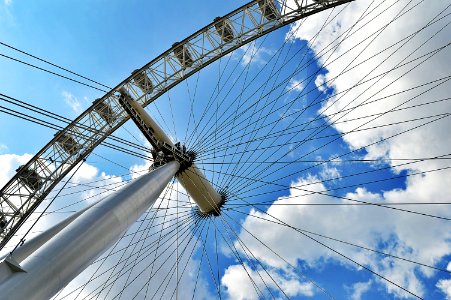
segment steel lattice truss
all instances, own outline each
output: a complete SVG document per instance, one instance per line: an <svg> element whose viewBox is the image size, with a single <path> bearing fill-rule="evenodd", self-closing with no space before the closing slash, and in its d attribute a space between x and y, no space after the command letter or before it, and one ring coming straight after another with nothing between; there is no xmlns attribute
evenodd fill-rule
<svg viewBox="0 0 451 300"><path fill-rule="evenodd" d="M101 98L96 100L90 107L58 134L27 163L19 168L16 174L0 191L0 250L6 244L35 209L58 183L99 144L129 119L129 116L119 102L120 95L119 90L124 88L143 108L177 84L216 60L249 42L274 30L315 13L349 2L354 0L255 0L222 17L180 42L175 44L168 50L140 69L133 72L131 76Z"/></svg>

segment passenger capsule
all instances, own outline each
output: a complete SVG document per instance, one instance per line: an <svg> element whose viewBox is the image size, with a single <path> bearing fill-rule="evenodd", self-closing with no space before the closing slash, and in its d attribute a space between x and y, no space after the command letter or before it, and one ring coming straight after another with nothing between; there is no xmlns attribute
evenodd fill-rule
<svg viewBox="0 0 451 300"><path fill-rule="evenodd" d="M31 169L23 169L19 177L19 180L24 184L30 188L31 190L36 191L40 189L43 185L43 183L42 178L38 175L36 171ZM23 167L24 166L21 166L15 171L20 172Z"/></svg>
<svg viewBox="0 0 451 300"><path fill-rule="evenodd" d="M2 215L4 214L0 212L0 230L2 230L6 227L7 223L7 221L4 215Z"/></svg>
<svg viewBox="0 0 451 300"><path fill-rule="evenodd" d="M132 73L134 82L141 90L144 94L148 94L152 93L154 86L153 88L153 84L149 77L148 77L144 71L143 72L139 72L139 70L134 70Z"/></svg>
<svg viewBox="0 0 451 300"><path fill-rule="evenodd" d="M102 103L101 98L97 99L93 102L94 106L94 109L99 116L109 124L111 124L115 122L116 121L116 117L114 113L109 104L107 104L104 100Z"/></svg>
<svg viewBox="0 0 451 300"><path fill-rule="evenodd" d="M175 47L173 51L174 54L182 66L183 67L190 67L193 65L193 61L192 57L187 48L185 45L179 45L181 44L177 42L172 45L172 47Z"/></svg>
<svg viewBox="0 0 451 300"><path fill-rule="evenodd" d="M273 0L260 0L259 2L258 0L258 5L262 13L265 17L267 20L272 21L277 19L279 14L279 13Z"/></svg>
<svg viewBox="0 0 451 300"><path fill-rule="evenodd" d="M71 155L77 154L82 147L71 135L64 133L62 133L59 137L57 141L60 146L64 149L64 151ZM60 133L56 133L55 136L56 136Z"/></svg>
<svg viewBox="0 0 451 300"><path fill-rule="evenodd" d="M213 20L216 22L215 25L216 30L222 41L226 43L233 41L234 37L234 33L231 26L225 19L220 19L222 18L218 17Z"/></svg>

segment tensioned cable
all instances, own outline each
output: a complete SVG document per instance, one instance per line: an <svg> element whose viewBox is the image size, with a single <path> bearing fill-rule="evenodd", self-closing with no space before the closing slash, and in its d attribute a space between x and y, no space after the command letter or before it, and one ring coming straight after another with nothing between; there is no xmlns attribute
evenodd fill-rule
<svg viewBox="0 0 451 300"><path fill-rule="evenodd" d="M178 223L179 219L178 205L176 209L177 210L176 214L177 222L176 229L177 237L178 239L179 229ZM176 190L173 188L175 180L174 178L173 181L171 185L170 192L168 198L171 199L172 194L173 190L178 195ZM167 201L166 209L164 213L163 222L167 221L166 220L167 215L169 207L169 201ZM124 289L122 289L122 292L125 288L125 287L129 281L133 268L128 272L128 274L127 278L124 284ZM135 263L141 252L143 251L144 244L143 242L137 254L135 259ZM158 238L158 242L160 242L161 238L161 234L163 230L163 223L161 226L160 234ZM153 218L151 222L150 222L148 227L150 232L150 228L149 226L153 226L155 218ZM153 263L152 268L152 269L150 273L152 276L152 272L154 264ZM154 262L157 254L155 251ZM135 252L133 248L131 252ZM144 236L144 233L141 235ZM162 203L160 203L159 208L161 204ZM108 295L107 293L105 297ZM119 294L120 298L121 294ZM155 215L153 216L156 216L156 212Z"/></svg>
<svg viewBox="0 0 451 300"><path fill-rule="evenodd" d="M434 120L429 122L425 122L424 124L407 129L387 137L385 137L377 141L364 146L357 149L354 149L350 151L340 155L329 158L329 162L333 162L335 160L339 159L344 156L351 154L366 148L372 145L378 144L395 137L423 126L427 125L433 122L440 120L440 117L438 120ZM325 163L319 163L309 167L301 170L294 173L304 172L314 167L316 167L321 165ZM291 173L278 179L279 180L293 175L295 174ZM399 105L397 106L400 106L411 100L410 98L409 100L405 101ZM305 154L301 159L306 156Z"/></svg>
<svg viewBox="0 0 451 300"><path fill-rule="evenodd" d="M325 144L320 147L316 147L315 149L304 155L304 156L309 154L320 149L326 145L330 144L332 141L330 142ZM292 149L289 150L292 151L301 146L303 143L299 144L298 144ZM341 97L336 99L335 98L334 103L338 101L342 96L339 96ZM369 121L361 125L360 127L372 121L372 120ZM263 172L269 168L269 166L268 166L263 169ZM326 109L326 111L329 106L330 108L332 104L330 104ZM344 117L344 115L342 115L339 119ZM387 25L383 28L387 28L388 24ZM373 71L371 71L366 74L369 74ZM374 38L371 40L373 41L376 39ZM364 79L366 76L364 78L360 79L360 81ZM286 155L286 153L282 156L280 157L282 157ZM251 174L249 171L247 174ZM378 65L379 66L381 63L378 64ZM378 79L378 80L379 81L381 78ZM368 99L367 97L366 102ZM314 118L317 119L318 117ZM310 136L313 135L312 133ZM392 55L391 53L390 57ZM244 174L243 171L242 174ZM380 34L381 30L379 33ZM374 82L373 85L375 84ZM338 139L341 137L337 138ZM373 69L375 69L374 67ZM262 173L261 171L260 173Z"/></svg>
<svg viewBox="0 0 451 300"><path fill-rule="evenodd" d="M409 173L401 175L389 177L362 182L354 183L349 185L341 186L335 188L331 188L320 191L324 193L346 189L353 187L359 187L361 186L379 183L392 180L406 178L416 176L422 176L430 173L447 170L451 169L451 166L444 167L438 168L416 172ZM295 187L301 187L309 185L313 185L316 183L310 183L308 184L298 185ZM301 195L295 197L300 197L310 195L312 195L308 193ZM449 203L447 202L437 202L443 204ZM404 201L403 203L398 205L405 205ZM254 194L252 198L256 197ZM233 199L229 200L233 202ZM432 204L435 202L429 202ZM370 205L369 203L364 205ZM413 203L415 202L410 202Z"/></svg>
<svg viewBox="0 0 451 300"><path fill-rule="evenodd" d="M19 245L22 245L25 240L26 236L30 233L31 230L41 218L47 210L55 200L58 196L58 192L49 202L47 206L45 207L43 211L36 219L28 229L22 236L20 240L13 249L10 253L12 255ZM78 166L70 176L68 181L70 181L83 164L83 160L82 162L80 162ZM64 189L64 185L60 188L59 192L60 192Z"/></svg>
<svg viewBox="0 0 451 300"><path fill-rule="evenodd" d="M373 130L396 125L404 124L440 117L444 117L449 116L451 112L444 112L436 114L419 117L403 120L359 129L356 130L344 131L338 133L333 133L325 135L317 135L313 137L309 138L304 138L301 140L296 140L288 142L282 142L279 144L274 144L270 146L260 147L255 148L247 150L237 150L237 153L245 153L252 152L258 150L264 150L274 148L279 148L285 145L296 145L301 142L308 142L326 139L333 137L341 136L350 133L356 133L360 132ZM322 126L312 127L308 128L299 130L294 132L284 132L276 136L260 137L250 141L231 145L232 147L236 147L244 145L248 145L254 142L264 140L268 140L272 138L277 138L282 136L288 136L299 133L326 127L326 125L320 125ZM232 165L239 164L252 164L252 162L245 162L237 161L239 162L231 163ZM229 163L220 163L208 162L204 164L231 164ZM232 156L233 160L233 154L224 154L223 157ZM379 113L375 116L381 115L386 113ZM281 161L274 161L275 165ZM226 149L225 148L218 148L220 149ZM269 162L263 162L264 164ZM302 159L298 161L303 161Z"/></svg>
<svg viewBox="0 0 451 300"><path fill-rule="evenodd" d="M370 248L360 245L339 239L307 230L296 227L295 226L296 230L301 231L317 236L337 242L358 248L368 251L373 252L377 254L393 258L415 264L419 266L425 267L446 273L451 273L451 271L444 268L439 268L428 264L422 263L385 252ZM254 214L249 214L245 212L240 211L234 208L235 209L230 209L238 213L248 215L246 216L251 216L257 219L262 220L283 226L287 226L285 224L278 221L271 220L258 216ZM241 228L245 229L243 225L238 223L241 227ZM264 213L266 214L272 217L270 214ZM249 232L248 230L245 231Z"/></svg>
<svg viewBox="0 0 451 300"><path fill-rule="evenodd" d="M112 267L108 269L103 271L103 272L97 275L94 279L100 278L103 275L107 272L111 270L114 267ZM191 220L186 223L187 232L188 230L188 233L191 228L192 227L188 225L193 223L191 222L198 222L195 220ZM98 288L92 291L91 294L94 293L96 293L97 290L101 288L99 286ZM167 241L170 241L170 238L172 237L169 236ZM156 250L152 250L151 253L152 253ZM125 269L128 266L124 266ZM132 256L135 254L131 254ZM147 246L150 247L151 245ZM176 229L172 230L175 231L175 230ZM144 258L146 258L145 256ZM166 241L165 242L166 244Z"/></svg>
<svg viewBox="0 0 451 300"><path fill-rule="evenodd" d="M64 129L64 127L48 122L20 112L0 105L0 112L16 117L20 118L27 121L59 131ZM146 160L151 160L148 156L142 154L107 142L103 142L102 145L111 149L118 151ZM79 135L76 132L75 135Z"/></svg>
<svg viewBox="0 0 451 300"><path fill-rule="evenodd" d="M269 250L279 258L285 263L298 273L300 273L303 278L304 278L315 286L319 289L328 297L332 299L334 299L332 295L326 290L313 280L305 275L301 270L289 262L260 239L253 234L253 233L248 230L234 218L229 215L229 214L225 213L225 214L229 219L233 221L249 234L261 244L266 248Z"/></svg>
<svg viewBox="0 0 451 300"><path fill-rule="evenodd" d="M89 81L98 85L102 86L111 90L112 88L96 81L72 71L68 69L55 64L49 61L43 59L24 51L19 49L0 41L0 44L11 49L26 55L33 58L50 65L72 74Z"/></svg>
<svg viewBox="0 0 451 300"><path fill-rule="evenodd" d="M157 269L154 274L156 274L166 263L176 250L175 248L174 250L170 251L168 256ZM192 240L194 236L194 234L188 234L183 238L182 243L183 243L186 238L190 237L187 244L189 244ZM143 270L136 275L132 281L133 282L137 278L150 267L148 266L146 266ZM195 233L200 227L202 230L203 226L196 226L195 229ZM163 250L163 253L167 253L165 252L173 245L169 245L166 249ZM112 283L108 284L111 285Z"/></svg>
<svg viewBox="0 0 451 300"><path fill-rule="evenodd" d="M339 112L332 113L329 115L333 116L337 115L343 112L352 110L359 107L371 104L375 102L387 99L392 96L396 96L402 93L408 92L414 89L426 86L426 85L435 83L438 81L446 81L451 78L451 76L446 76L426 83L420 84L414 87L410 87L387 96L381 97L377 99L372 100L360 105L344 109ZM375 114L366 116L362 117L358 117L353 119L338 121L334 124L339 124L341 123L368 117L375 115ZM303 109L307 109L319 104L323 101L318 101L310 104ZM386 72L375 76L363 82L366 83L381 76L385 74ZM283 104L280 108L275 109L276 112L280 110L282 107L286 106L292 102L294 102L299 96L294 99L287 104ZM290 127L293 129L309 123L310 122L304 122L297 125L293 125L296 127ZM451 98L445 98L438 100L432 101L432 103L446 101ZM273 121L269 123L262 126L264 127L268 127L278 121ZM339 92L335 95L339 95L353 88L349 88L345 90ZM290 117L296 116L297 112L292 113L285 116ZM305 96L316 89L312 89L305 94L301 94L300 96ZM399 111L410 107L394 109L393 111ZM209 153L209 151L202 150L201 156L206 154L204 153ZM324 99L326 101L334 96L329 96ZM236 131L231 133L232 135L241 132ZM324 124L318 127L322 127L327 126ZM207 145L214 148L215 145ZM411 107L421 106L419 104ZM278 133L277 131L272 134Z"/></svg>
<svg viewBox="0 0 451 300"><path fill-rule="evenodd" d="M311 39L310 43L314 44L321 31L325 28L329 19L332 14L333 10L331 12L326 19L317 34ZM276 83L279 74L278 72L275 80L269 93L265 95L266 99L266 103L268 103L271 93L273 93L275 89ZM364 15L366 11L370 8L374 1L372 1L367 8L353 25L352 28L357 25ZM306 57L308 51L305 51L298 65L302 63ZM276 104L276 101L272 101L272 105L269 109L271 112ZM263 124L266 122L268 115L266 115L260 123ZM230 185L231 177L225 183L226 187ZM245 150L249 148L250 144L245 144ZM263 94L264 88L263 88L259 98L261 99ZM239 159L241 161L244 157L244 152ZM338 43L335 49L337 49L342 41ZM233 169L235 170L239 167L236 164ZM340 11L330 22L337 16L343 11ZM344 41L348 35L346 34L343 39ZM253 136L254 138L257 134L257 131ZM255 130L257 122L254 127ZM237 149L234 151L236 152L239 150ZM258 147L263 143L261 142ZM266 82L264 86L266 87ZM236 156L234 155L232 159ZM275 124L274 126L273 128L275 128ZM242 173L246 171L242 171Z"/></svg>
<svg viewBox="0 0 451 300"><path fill-rule="evenodd" d="M260 266L266 274L277 287L284 296L288 299L290 299L286 293L285 292L271 275L265 267L263 263L259 260L245 244L234 229L233 228L221 214L219 217L224 224L226 224L229 229L232 233L242 250L248 258L248 260L251 264L251 265L255 270L262 281L274 299L274 296L270 289L258 270L258 266L255 265L253 261L256 260ZM249 257L246 252L250 252L248 253L253 257L251 258Z"/></svg>
<svg viewBox="0 0 451 300"><path fill-rule="evenodd" d="M348 256L338 251L326 244L314 238L305 232L296 230L296 228L265 212L265 214L269 215L270 216L287 227L293 229L308 238L320 245L326 248L340 256L350 261L356 265L370 272L380 278L410 294L415 297L419 299L423 299L422 298L403 287L395 283L394 281L390 280L377 272L366 266L360 263Z"/></svg>
<svg viewBox="0 0 451 300"><path fill-rule="evenodd" d="M0 92L0 100L4 101L17 106L21 107L39 114L67 124L71 124L72 120L61 115L57 114L36 106L20 100L16 98L11 97ZM146 147L129 141L114 135L109 135L108 138L113 140L127 145L136 148L140 150L149 152L151 150ZM92 130L88 126L81 124L77 124L76 126L83 129Z"/></svg>
<svg viewBox="0 0 451 300"><path fill-rule="evenodd" d="M245 264L234 244L230 237L230 236L225 237L222 231L218 229L218 231L226 244L245 272L247 276L250 280L255 291L258 296L263 296L261 291L260 290L252 277L249 273L248 269ZM215 222L212 223L216 226ZM226 232L228 232L227 229Z"/></svg>
<svg viewBox="0 0 451 300"><path fill-rule="evenodd" d="M257 207L255 209L269 216L282 224L283 224L289 228L293 229L322 246L339 255L348 260L352 262L358 266L363 268L384 280L411 294L416 297L421 299L423 299L409 291L403 287L388 279L368 267L364 266L364 265L359 263L348 256L347 256L340 252L325 244L310 236L310 235L303 231L296 230L296 227L293 226L286 223L274 216L273 216Z"/></svg>
<svg viewBox="0 0 451 300"><path fill-rule="evenodd" d="M26 62L12 57L4 54L0 53L0 56L14 61L25 65L31 67L45 72L62 78L79 84L83 85L102 92L107 93L108 91L80 81L57 73Z"/></svg>
<svg viewBox="0 0 451 300"><path fill-rule="evenodd" d="M117 266L118 266L122 263L124 263L124 265L127 265L129 260L132 256L126 256L125 261L123 259L126 253L126 251L122 251L122 253L118 261L118 262L111 271L111 272L108 278L105 282L106 283L110 280L115 271ZM172 189L165 189L165 193L163 199L167 198L166 197L170 198L171 196ZM119 269L119 271L116 275L115 274L116 278L120 278L122 276L126 274L121 272L125 269ZM129 243L126 247L128 249L136 236L138 236L137 235L136 231L135 233L132 237L131 241ZM107 297L110 292L113 285L112 284L108 290L107 289L105 296L103 297ZM101 289L98 294L99 296L104 290L105 289ZM139 258L141 251L135 254ZM139 226L138 230L139 230L144 223L141 223ZM146 218L147 217L150 211L149 209L146 214ZM135 243L133 247L135 247L132 249L135 249L137 245L137 243ZM153 217L156 215L157 211L155 211L153 215ZM133 269L134 267L134 263L130 271L130 273ZM141 233L141 238L139 238L139 241L142 237L144 233ZM159 208L162 202L159 202L159 207L158 205ZM152 220L150 224L154 224ZM134 250L132 250L132 253L135 253ZM166 194L169 192L169 195ZM163 219L164 223L165 219ZM160 230L160 234L161 236L161 232ZM165 213L166 215L166 210ZM136 264L136 259L135 262Z"/></svg>
<svg viewBox="0 0 451 300"><path fill-rule="evenodd" d="M196 151L198 151L198 147L206 142L206 138L208 133L213 131L213 126L217 127L217 124L213 124L209 127L205 127L203 130L204 134L198 136L192 148ZM270 62L275 58L278 53L282 51L287 41L284 41L283 46L279 47L269 59L268 62ZM261 74L268 64L265 64L250 81L251 82L255 81L260 74ZM263 46L263 43L266 39L268 35L266 35L263 40L263 42L258 44L257 50L251 53L251 58L256 55L258 50ZM221 98L226 100L227 95L230 93L234 86L239 80L235 80L233 85L229 89L226 94ZM237 79L239 79L246 68L243 67ZM239 64L238 62L229 77L230 77L236 69ZM245 53L242 55L244 56L251 47L247 47ZM208 124L212 120L211 116L207 123ZM234 122L233 118L230 122L229 120L228 123ZM206 115L206 109L203 114ZM216 120L216 123L219 121L220 120ZM246 67L249 65L246 63ZM218 97L220 92L218 91ZM224 123L223 125L220 127L224 127ZM309 18L302 21L303 22ZM279 68L279 72L280 70L282 68ZM229 80L227 78L226 82ZM224 84L223 88L226 86ZM233 100L236 101L236 98Z"/></svg>
<svg viewBox="0 0 451 300"><path fill-rule="evenodd" d="M398 107L402 105L406 103L405 102L400 105ZM397 107L393 108L396 109ZM367 123L368 123L368 122L367 121ZM324 146L324 145L323 144L323 146Z"/></svg>
<svg viewBox="0 0 451 300"><path fill-rule="evenodd" d="M282 82L288 83L288 80L293 77L293 76L307 67L311 64L315 62L316 60L311 59L307 62L311 62L309 64L305 65L301 68L298 66L297 70L291 74L283 81ZM296 53L298 53L302 50L305 49L305 46L302 46L292 57L289 61L291 61L291 59L295 58ZM341 40L342 35L346 34L347 31L346 31L334 40ZM318 54L317 56L318 60L322 55L328 54L327 53L331 50L328 51L320 56ZM286 64L285 62L278 70L278 71L282 70L282 69ZM361 29L370 22L367 22L367 23L358 29L357 31ZM331 46L334 42L334 41L324 48L325 50L330 44ZM336 47L335 47L331 49L333 51L335 51ZM346 38L348 38L353 34L351 34ZM270 93L268 93L264 95L266 96ZM328 64L326 64L322 67L324 67ZM316 33L315 37L317 35ZM259 71L258 75L260 73ZM223 127L225 127L224 124Z"/></svg>
<svg viewBox="0 0 451 300"><path fill-rule="evenodd" d="M105 282L103 286L104 287L98 287L92 291L91 292L88 296L93 294L96 293L99 289L103 289L109 286L110 285L114 284L114 281L110 282L107 286ZM96 276L95 279L99 278L104 274L112 269L112 267L108 269ZM146 258L145 256L141 261ZM124 268L128 267L129 266L124 266ZM188 228L190 227L188 226L187 226ZM96 295L92 296L94 297Z"/></svg>
<svg viewBox="0 0 451 300"><path fill-rule="evenodd" d="M306 189L295 187L297 186L291 186L292 189L294 189L314 194L345 200L359 203L371 205L383 208L387 208L398 211L422 216L449 221L451 221L451 218L446 218L448 217L434 215L420 212L404 209L394 207L386 206L382 203L383 204L377 203L373 203L366 201L354 199L347 197L335 195L327 194L321 191L314 191ZM273 185L282 187L286 187L284 185L273 182L264 181L259 179L253 178L243 177L245 179L258 182L263 183L267 185Z"/></svg>

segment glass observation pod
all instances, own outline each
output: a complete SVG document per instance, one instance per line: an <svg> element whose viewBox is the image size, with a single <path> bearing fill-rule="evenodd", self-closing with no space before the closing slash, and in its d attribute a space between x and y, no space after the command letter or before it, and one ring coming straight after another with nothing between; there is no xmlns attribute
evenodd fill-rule
<svg viewBox="0 0 451 300"><path fill-rule="evenodd" d="M39 176L35 170L28 169L24 169L20 175L19 180L25 185L29 187L32 191L36 191L38 190L43 186L43 182L41 177ZM24 166L20 166L16 171L17 172L21 171L22 167Z"/></svg>
<svg viewBox="0 0 451 300"><path fill-rule="evenodd" d="M112 109L107 103L99 101L102 99L98 98L100 99L97 99L93 102L94 106L95 104L94 109L99 116L109 124L115 123L116 119L116 118Z"/></svg>
<svg viewBox="0 0 451 300"><path fill-rule="evenodd" d="M7 223L6 219L3 213L1 211L0 213L0 230L1 230L6 227Z"/></svg>
<svg viewBox="0 0 451 300"><path fill-rule="evenodd" d="M273 0L260 0L259 2L258 0L258 5L262 13L265 17L267 20L272 21L277 19L279 15L279 11L277 9L275 4Z"/></svg>
<svg viewBox="0 0 451 300"><path fill-rule="evenodd" d="M217 32L223 42L228 43L234 40L234 33L230 24L229 24L227 19L222 19L219 17L217 17L213 20L216 22L214 26L215 26Z"/></svg>
<svg viewBox="0 0 451 300"><path fill-rule="evenodd" d="M134 83L139 87L144 94L149 94L153 92L153 84L149 77L148 77L144 71L140 72L139 72L138 68L132 72L133 78Z"/></svg>
<svg viewBox="0 0 451 300"><path fill-rule="evenodd" d="M76 153L82 148L80 144L70 135L65 133L62 133L57 140L57 142L64 150L66 152L71 155L75 154ZM57 132L54 136L58 136L61 132Z"/></svg>
<svg viewBox="0 0 451 300"><path fill-rule="evenodd" d="M179 44L181 43L177 42L172 45L173 49L174 48L173 52L176 57L182 66L183 68L190 67L193 65L193 61L192 57L187 48L185 45L181 45Z"/></svg>

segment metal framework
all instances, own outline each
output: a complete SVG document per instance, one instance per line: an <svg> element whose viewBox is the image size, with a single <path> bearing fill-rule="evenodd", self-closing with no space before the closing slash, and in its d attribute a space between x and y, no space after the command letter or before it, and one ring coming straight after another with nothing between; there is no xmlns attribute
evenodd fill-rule
<svg viewBox="0 0 451 300"><path fill-rule="evenodd" d="M84 112L60 132L27 163L19 168L16 174L0 191L0 250L6 244L30 215L60 181L98 145L130 118L119 101L121 88L134 98L141 106L145 107L177 84L211 63L245 44L281 27L308 16L354 0L255 0L222 17L180 42L176 43L169 49L130 76L101 98L97 100Z"/></svg>

